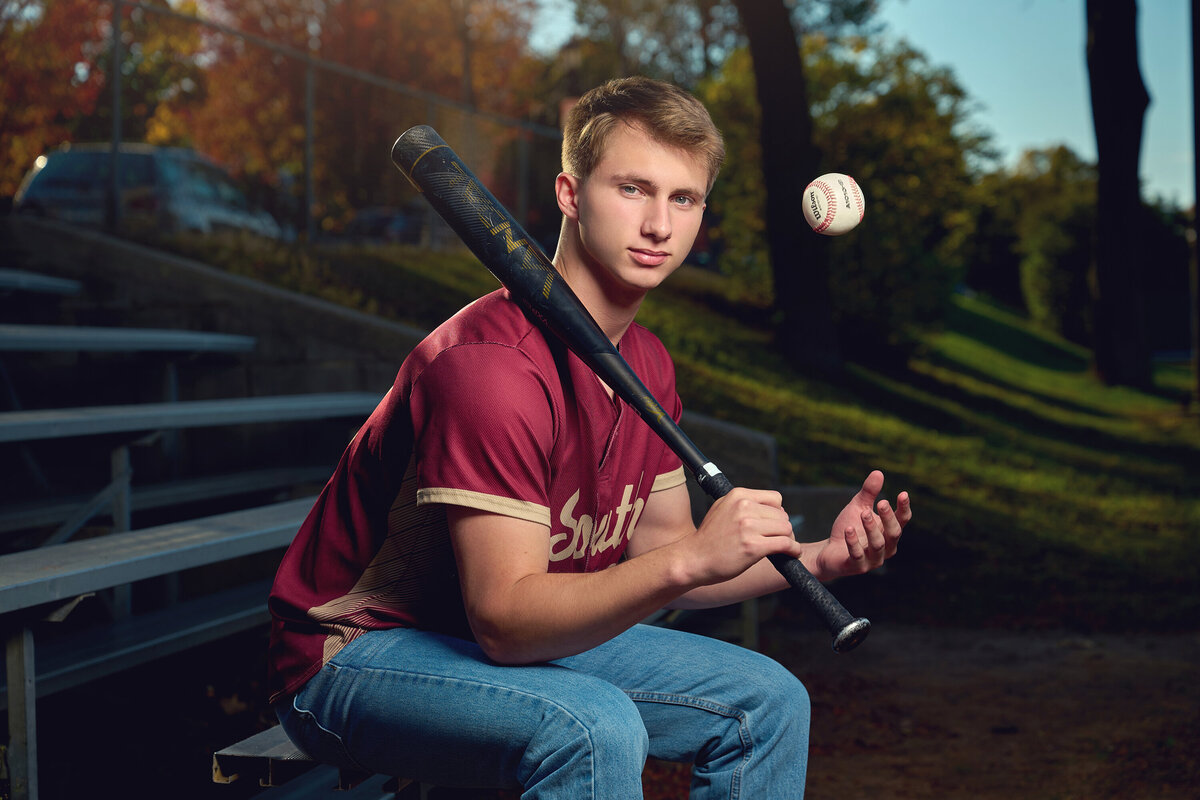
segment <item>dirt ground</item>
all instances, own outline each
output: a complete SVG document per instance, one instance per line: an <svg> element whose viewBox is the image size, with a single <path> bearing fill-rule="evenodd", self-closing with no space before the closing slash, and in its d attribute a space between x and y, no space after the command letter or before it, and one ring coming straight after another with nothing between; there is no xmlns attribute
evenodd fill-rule
<svg viewBox="0 0 1200 800"><path fill-rule="evenodd" d="M807 798L814 800L903 800L912 798L1031 799L1195 800L1200 789L1200 634L1082 636L1064 633L957 630L877 626L857 651L835 655L825 633L791 633L783 621L764 624L762 649L791 668L805 682L814 703ZM652 765L647 774L647 798L686 798L686 777L673 766Z"/></svg>

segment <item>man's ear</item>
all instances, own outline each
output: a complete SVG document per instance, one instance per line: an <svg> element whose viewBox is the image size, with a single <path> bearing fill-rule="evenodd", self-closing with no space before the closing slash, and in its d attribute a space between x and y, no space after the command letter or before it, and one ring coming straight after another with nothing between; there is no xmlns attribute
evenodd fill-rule
<svg viewBox="0 0 1200 800"><path fill-rule="evenodd" d="M577 193L580 183L579 179L575 176L562 172L556 178L555 188L557 203L563 215L570 219L578 219L579 212L578 207L578 197Z"/></svg>

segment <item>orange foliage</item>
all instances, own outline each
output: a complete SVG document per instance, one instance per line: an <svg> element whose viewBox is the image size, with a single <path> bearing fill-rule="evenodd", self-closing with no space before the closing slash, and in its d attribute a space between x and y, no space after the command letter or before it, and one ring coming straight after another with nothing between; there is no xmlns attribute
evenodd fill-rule
<svg viewBox="0 0 1200 800"><path fill-rule="evenodd" d="M65 141L107 140L111 134L112 108L108 70L111 58L112 4L83 0L20 0L6 3L0 18L0 194L11 194L37 155ZM188 137L181 114L199 99L201 78L195 57L200 41L196 26L128 5L121 25L123 53L123 135L127 140L145 139L164 144L184 143ZM185 13L194 7L189 1L174 6ZM166 8L168 0L151 0L152 4Z"/></svg>
<svg viewBox="0 0 1200 800"><path fill-rule="evenodd" d="M376 75L388 86L363 81L321 68L315 69L315 178L322 214L338 214L341 207L396 202L396 194L407 189L396 178L386 157L397 135L413 124L431 121L430 95L461 101L464 92L463 67L469 63L471 93L480 109L508 115L523 115L529 102L514 74L530 71L526 43L535 6L532 0L342 0L333 4L311 0L208 0L203 5L207 17L329 62ZM300 58L270 52L268 48L218 35L210 40L216 58L208 73L208 100L188 120L196 146L236 171L275 181L282 174L303 175L306 65Z"/></svg>
<svg viewBox="0 0 1200 800"><path fill-rule="evenodd" d="M0 17L0 196L13 195L23 174L41 152L71 138L74 124L80 115L93 113L106 78L92 70L93 60L108 28L107 20L96 16L95 3L88 0L56 0L49 2L19 1L5 3L5 14Z"/></svg>

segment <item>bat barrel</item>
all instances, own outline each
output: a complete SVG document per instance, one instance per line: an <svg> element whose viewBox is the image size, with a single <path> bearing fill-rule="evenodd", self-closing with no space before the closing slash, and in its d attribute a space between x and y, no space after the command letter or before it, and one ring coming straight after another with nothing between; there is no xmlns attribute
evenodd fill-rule
<svg viewBox="0 0 1200 800"><path fill-rule="evenodd" d="M557 281L557 274L549 260L506 209L475 176L433 128L419 124L404 132L394 143L391 154L393 162L486 267L519 298L548 293Z"/></svg>

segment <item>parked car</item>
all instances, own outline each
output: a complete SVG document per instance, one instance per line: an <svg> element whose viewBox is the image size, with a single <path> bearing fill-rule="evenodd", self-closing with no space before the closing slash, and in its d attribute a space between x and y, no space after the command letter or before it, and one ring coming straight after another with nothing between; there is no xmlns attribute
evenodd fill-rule
<svg viewBox="0 0 1200 800"><path fill-rule="evenodd" d="M123 223L169 232L191 231L209 233L226 230L245 231L271 238L281 238L281 227L270 214L253 206L227 172L193 150L124 142L120 148L118 169ZM33 214L90 227L101 227L105 224L107 200L111 183L111 148L109 144L67 144L39 156L12 199L15 213Z"/></svg>

